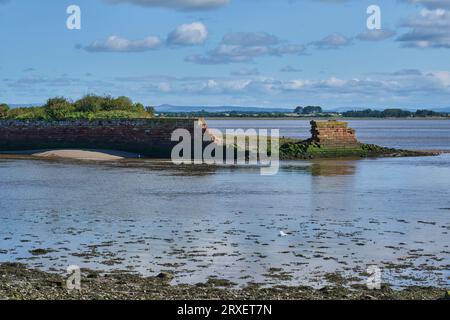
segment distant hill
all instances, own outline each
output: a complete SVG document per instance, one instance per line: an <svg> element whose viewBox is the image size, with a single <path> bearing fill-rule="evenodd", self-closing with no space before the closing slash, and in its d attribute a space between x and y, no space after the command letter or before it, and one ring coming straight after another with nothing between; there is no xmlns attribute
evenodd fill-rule
<svg viewBox="0 0 450 320"><path fill-rule="evenodd" d="M42 103L36 103L32 104L9 104L10 107L13 108L28 107L41 106L44 104Z"/></svg>
<svg viewBox="0 0 450 320"><path fill-rule="evenodd" d="M156 112L199 112L203 110L210 112L229 112L233 111L238 112L273 112L288 113L293 112L294 108L290 109L288 108L266 107L253 107L231 106L176 106L168 104L164 104L156 107L155 106ZM348 111L361 111L369 108L361 107L347 107L343 107L327 108L323 111L328 112L335 112L340 113ZM450 113L450 107L438 108L430 108L426 106L422 108L401 108L413 112L414 112L418 109L424 109L431 110L437 112ZM27 104L10 104L9 106L12 108L25 107L38 106L42 106L44 103L31 103ZM382 110L387 108L371 108L377 110Z"/></svg>
<svg viewBox="0 0 450 320"><path fill-rule="evenodd" d="M242 112L292 112L294 109L280 108L275 108L253 107L229 106L176 106L166 104L155 107L156 112L199 112L204 110L210 112L229 112L233 111Z"/></svg>

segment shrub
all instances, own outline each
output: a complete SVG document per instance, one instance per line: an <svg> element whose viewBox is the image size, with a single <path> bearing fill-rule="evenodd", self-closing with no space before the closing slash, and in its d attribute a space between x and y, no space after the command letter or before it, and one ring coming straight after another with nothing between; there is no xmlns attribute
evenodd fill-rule
<svg viewBox="0 0 450 320"><path fill-rule="evenodd" d="M9 108L10 107L6 104L0 104L0 119L6 118L8 114Z"/></svg>
<svg viewBox="0 0 450 320"><path fill-rule="evenodd" d="M65 98L63 97L58 97L50 99L49 99L45 105L44 106L45 111L48 116L48 118L53 119L59 120L67 118L69 115L75 111L75 109L74 105Z"/></svg>
<svg viewBox="0 0 450 320"><path fill-rule="evenodd" d="M73 103L63 97L58 97L49 99L46 104L42 107L21 108L11 109L6 105L0 105L0 118L7 118L21 120L61 120L66 119L70 120L85 119L123 119L150 118L154 116L154 109L150 107L146 108L140 103L133 103L131 99L124 96L114 98L106 96L87 95Z"/></svg>
<svg viewBox="0 0 450 320"><path fill-rule="evenodd" d="M133 109L133 103L131 99L127 97L122 96L112 100L112 109L110 110L132 111Z"/></svg>
<svg viewBox="0 0 450 320"><path fill-rule="evenodd" d="M145 110L152 118L155 114L155 108L150 106L149 106L145 108Z"/></svg>
<svg viewBox="0 0 450 320"><path fill-rule="evenodd" d="M17 108L11 109L9 110L7 118L9 119L22 120L47 120L48 116L44 108L42 107L30 107L28 108Z"/></svg>
<svg viewBox="0 0 450 320"><path fill-rule="evenodd" d="M75 111L78 112L98 112L104 109L105 108L105 104L109 101L110 97L101 97L93 95L87 95L75 102Z"/></svg>

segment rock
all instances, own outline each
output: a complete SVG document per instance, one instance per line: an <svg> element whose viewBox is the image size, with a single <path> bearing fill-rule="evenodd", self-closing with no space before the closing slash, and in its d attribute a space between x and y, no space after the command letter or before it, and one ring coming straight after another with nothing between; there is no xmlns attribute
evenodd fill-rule
<svg viewBox="0 0 450 320"><path fill-rule="evenodd" d="M47 249L43 249L39 248L37 249L32 250L28 251L33 255L35 256L38 255L44 255L52 252L55 250Z"/></svg>
<svg viewBox="0 0 450 320"><path fill-rule="evenodd" d="M174 276L172 273L168 272L162 272L157 275L157 278L164 280L170 281L171 280L175 277Z"/></svg>

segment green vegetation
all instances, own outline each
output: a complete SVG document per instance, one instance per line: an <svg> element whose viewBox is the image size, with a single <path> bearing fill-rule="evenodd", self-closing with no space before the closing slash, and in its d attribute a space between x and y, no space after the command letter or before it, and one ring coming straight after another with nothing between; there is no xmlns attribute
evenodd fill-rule
<svg viewBox="0 0 450 320"><path fill-rule="evenodd" d="M243 111L229 111L211 112L204 110L200 111L186 112L158 112L159 117L193 118L280 118L287 117L288 114L281 112L265 112Z"/></svg>
<svg viewBox="0 0 450 320"><path fill-rule="evenodd" d="M9 107L7 104L0 104L0 119L2 119L6 117L8 115Z"/></svg>
<svg viewBox="0 0 450 320"><path fill-rule="evenodd" d="M348 111L343 113L342 116L348 118L410 118L433 117L448 117L449 113L437 112L430 110L418 110L414 112L409 111L400 109L386 109L382 111L378 110L366 109L367 110L353 111Z"/></svg>
<svg viewBox="0 0 450 320"><path fill-rule="evenodd" d="M439 154L437 153L422 151L413 151L389 148L370 144L359 144L355 146L341 147L329 147L313 143L309 140L303 140L281 137L279 143L279 160L297 160L320 159L336 159L349 158L347 159L364 158L391 157L402 157L431 156ZM272 154L272 148L269 140L266 150L253 150L253 152L260 152L267 153L270 157ZM236 143L223 148L226 155L228 148L233 148L235 152L242 151ZM247 159L250 157L250 153L247 149L245 152ZM246 146L249 145L248 137L246 137Z"/></svg>
<svg viewBox="0 0 450 320"><path fill-rule="evenodd" d="M69 120L86 119L90 120L101 119L125 119L146 118L155 117L155 109L152 107L146 107L140 103L134 103L130 98L123 96L115 98L108 96L87 95L82 98L73 102L63 97L57 97L49 99L45 105L40 107L31 107L11 108L6 104L0 104L0 119L27 120ZM275 118L327 118L413 118L442 117L449 118L450 114L445 112L437 112L425 109L421 109L414 112L400 109L395 109L375 110L371 109L347 111L342 113L325 111L319 106L297 106L293 112L261 111L232 111L210 112L205 110L190 112L163 112L158 114L158 117L165 118Z"/></svg>
<svg viewBox="0 0 450 320"><path fill-rule="evenodd" d="M44 120L48 121L55 120L73 120L86 119L90 120L101 119L125 119L148 118L154 117L154 107L145 107L140 103L135 103L127 97L119 97L115 98L107 96L103 96L88 95L76 101L72 102L63 97L57 97L49 99L45 105L40 107L9 108L8 105L0 104L0 119L25 120Z"/></svg>
<svg viewBox="0 0 450 320"><path fill-rule="evenodd" d="M296 107L293 112L281 112L272 111L268 112L260 111L230 111L210 112L205 110L190 112L165 112L159 113L159 117L169 117L198 118L200 117L207 118L288 118L292 119L329 118L413 118L442 117L449 118L450 114L445 112L437 112L424 109L413 112L399 109L372 110L372 109L348 111L342 113L336 112L324 111L322 107L318 106L307 106L305 107Z"/></svg>
<svg viewBox="0 0 450 320"><path fill-rule="evenodd" d="M280 144L280 159L285 160L317 159L336 158L356 158L379 157L392 157L417 156L432 155L432 153L426 152L401 150L382 147L381 146L366 144L361 144L355 147L341 148L334 148L326 147L311 143L308 141L301 141L293 139L281 139Z"/></svg>
<svg viewBox="0 0 450 320"><path fill-rule="evenodd" d="M302 115L315 115L323 113L323 111L321 107L319 106L310 106L304 107L298 106L294 111L294 113Z"/></svg>

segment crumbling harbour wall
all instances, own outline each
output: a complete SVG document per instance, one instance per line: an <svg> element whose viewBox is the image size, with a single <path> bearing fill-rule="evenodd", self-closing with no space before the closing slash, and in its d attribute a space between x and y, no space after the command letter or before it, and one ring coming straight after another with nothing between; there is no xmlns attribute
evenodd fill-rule
<svg viewBox="0 0 450 320"><path fill-rule="evenodd" d="M194 138L194 127L199 126L206 131L206 123L201 119L135 119L131 120L93 120L35 121L0 120L0 151L34 150L43 149L94 149L117 150L136 153L149 157L170 158L172 147L178 143L171 141L171 135L177 129L187 129Z"/></svg>

